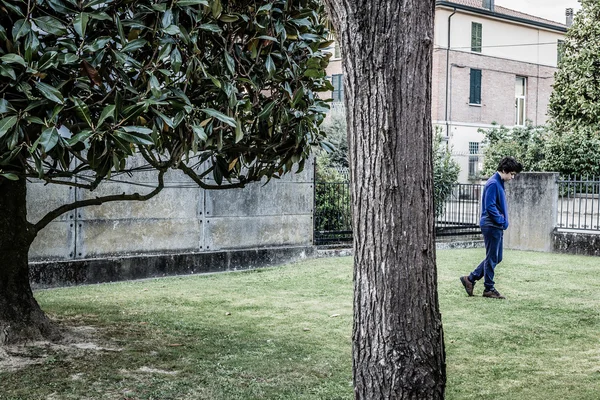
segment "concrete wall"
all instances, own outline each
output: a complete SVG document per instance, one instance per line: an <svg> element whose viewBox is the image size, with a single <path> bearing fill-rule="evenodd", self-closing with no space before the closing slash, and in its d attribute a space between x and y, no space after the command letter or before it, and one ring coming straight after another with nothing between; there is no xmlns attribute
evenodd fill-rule
<svg viewBox="0 0 600 400"><path fill-rule="evenodd" d="M510 249L542 251L549 252L553 251L553 233L556 223L558 194L557 173L521 173L513 180L505 184L509 214L509 228L505 231L504 242L505 247Z"/></svg>
<svg viewBox="0 0 600 400"><path fill-rule="evenodd" d="M116 202L80 209L63 215L39 233L30 250L30 261L57 261L128 256L140 254L176 254L259 248L276 248L312 245L313 169L312 160L301 174L287 175L284 179L250 184L241 189L206 191L197 187L188 177L176 171L168 172L165 181L165 188L160 194L146 202ZM157 180L154 172L141 172L130 176L120 176L104 183L94 192L64 186L48 185L35 181L28 185L28 219L35 223L47 212L62 204L102 195L121 193L148 193Z"/></svg>

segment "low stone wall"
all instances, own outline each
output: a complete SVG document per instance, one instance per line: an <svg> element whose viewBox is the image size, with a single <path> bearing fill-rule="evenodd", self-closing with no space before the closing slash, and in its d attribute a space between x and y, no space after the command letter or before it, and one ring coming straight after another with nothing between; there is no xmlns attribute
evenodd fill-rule
<svg viewBox="0 0 600 400"><path fill-rule="evenodd" d="M148 278L182 275L243 270L274 266L315 256L316 251L314 246L289 247L270 248L172 254L141 255L65 261L34 262L30 264L30 278L31 284L34 289L112 282Z"/></svg>
<svg viewBox="0 0 600 400"><path fill-rule="evenodd" d="M553 251L559 253L595 256L600 256L600 234L596 233L555 231L553 234Z"/></svg>

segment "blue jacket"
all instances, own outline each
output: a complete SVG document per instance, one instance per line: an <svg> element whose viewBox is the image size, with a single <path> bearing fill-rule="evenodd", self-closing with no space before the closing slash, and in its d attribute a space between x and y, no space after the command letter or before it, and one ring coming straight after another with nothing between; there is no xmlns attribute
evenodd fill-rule
<svg viewBox="0 0 600 400"><path fill-rule="evenodd" d="M482 197L482 208L481 213L480 226L490 226L505 230L506 230L509 224L508 219L507 207L504 186L504 182L501 178L499 173L497 171L493 176L489 178L485 185Z"/></svg>

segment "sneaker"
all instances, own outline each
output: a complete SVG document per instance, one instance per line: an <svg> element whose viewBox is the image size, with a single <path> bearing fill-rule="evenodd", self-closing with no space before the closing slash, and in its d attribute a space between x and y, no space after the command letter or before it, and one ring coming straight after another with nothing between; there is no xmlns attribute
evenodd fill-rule
<svg viewBox="0 0 600 400"><path fill-rule="evenodd" d="M466 291L469 296L473 296L473 292L474 286L475 284L471 282L468 278L468 276L463 276L459 278Z"/></svg>
<svg viewBox="0 0 600 400"><path fill-rule="evenodd" d="M496 289L492 289L488 291L484 291L482 296L484 297L498 299L505 299L505 297L500 294Z"/></svg>

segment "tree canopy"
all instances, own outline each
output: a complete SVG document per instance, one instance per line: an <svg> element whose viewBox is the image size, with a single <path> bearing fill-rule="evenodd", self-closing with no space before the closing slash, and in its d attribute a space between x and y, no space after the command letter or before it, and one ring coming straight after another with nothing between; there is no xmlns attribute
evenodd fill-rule
<svg viewBox="0 0 600 400"><path fill-rule="evenodd" d="M35 177L53 183L70 184L92 189L112 174L131 170L127 160L139 151L146 161L145 167L161 171L178 167L204 188L235 187L265 177L278 176L291 170L296 162L301 169L312 146L323 140L318 128L328 107L315 93L332 89L324 70L331 55L321 50L329 45L322 5L316 0L288 1L284 0L261 3L244 1L190 0L123 1L119 0L23 0L0 3L0 174L9 179ZM215 183L208 183L204 177L211 177Z"/></svg>
<svg viewBox="0 0 600 400"><path fill-rule="evenodd" d="M582 9L576 14L572 25L567 32L565 40L560 49L562 55L558 70L555 75L554 89L550 99L549 107L550 121L553 130L558 134L567 133L588 127L593 127L597 130L600 118L600 43L597 39L600 35L600 26L597 22L600 18L600 3L593 0L581 0Z"/></svg>

